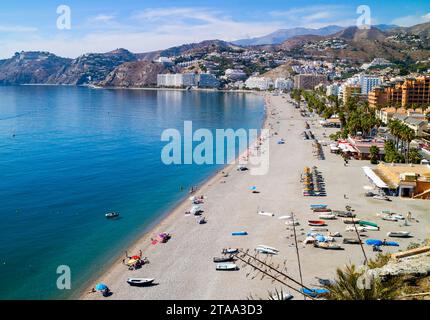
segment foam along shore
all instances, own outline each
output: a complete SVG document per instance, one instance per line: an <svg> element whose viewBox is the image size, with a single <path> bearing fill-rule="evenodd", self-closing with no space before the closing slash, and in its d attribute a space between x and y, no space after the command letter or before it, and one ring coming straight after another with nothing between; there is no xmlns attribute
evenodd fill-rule
<svg viewBox="0 0 430 320"><path fill-rule="evenodd" d="M306 121L310 122L312 131L318 139L324 140L323 133L329 136L335 129L323 129L316 118L303 118L286 96L266 95L266 116L265 128L271 128L269 172L264 175L251 175L249 171L237 170L237 164L231 165L210 179L196 192L197 196L204 195L204 203L200 205L208 223L198 224L194 215L185 215L192 205L188 198L176 208L162 221L129 248L123 248L133 254L141 250L150 263L137 270L132 271L122 264L122 257L92 285L101 282L107 284L113 294L107 298L97 293L88 294L89 288L80 294L81 299L241 299L252 297L268 299L272 291L286 288L263 277L237 261L239 271L216 271L213 257L220 257L224 248L240 248L254 250L261 244L280 250L268 258L275 265L286 265L288 276L299 280L299 275L293 229L278 218L289 216L294 212L294 219L301 224L296 227L304 284L313 287L317 284L316 277L331 278L335 275L336 268L351 262L361 264L364 259L360 246L338 243L346 249L339 251L324 250L302 244L310 230L306 221L319 219L310 209L311 204L322 203L335 210L344 210L347 204L356 210L358 219L377 221L381 230L366 232L374 239L385 239L388 231L410 231L414 238L395 239L401 247L383 247L384 252L394 252L405 249L410 242L417 242L426 238L430 217L426 211L427 202L419 200L413 202L413 220L408 227L378 218L376 214L384 209L406 214L412 201L397 199L390 203L364 198L363 186L369 183L362 170L363 162L353 160L348 167L343 166L341 158L333 154L325 146L326 160L320 160L313 156L312 142L303 140L302 134ZM325 178L327 197L322 198L304 197L300 178L305 166L310 167L317 166ZM327 221L327 227L331 233L339 232L345 237L351 235L341 219ZM132 287L126 282L128 278L150 278L156 280L150 287ZM152 242L151 238L165 231L172 236L167 243ZM368 259L376 255L369 245L365 249ZM238 230L246 230L248 235L239 237L231 235ZM274 213L274 217L259 215L258 211ZM298 293L292 292L295 299L302 299ZM251 191L249 186L255 186L258 192ZM284 139L286 144L278 144L279 139Z"/></svg>

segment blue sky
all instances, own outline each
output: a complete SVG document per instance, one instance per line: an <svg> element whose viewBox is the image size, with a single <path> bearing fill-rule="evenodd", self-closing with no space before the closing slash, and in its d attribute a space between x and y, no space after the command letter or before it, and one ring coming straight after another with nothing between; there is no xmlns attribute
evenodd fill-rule
<svg viewBox="0 0 430 320"><path fill-rule="evenodd" d="M201 41L207 39L221 39L229 41L238 39L264 35L281 28L302 27L316 28L332 24L345 26L354 25L358 16L356 7L367 4L371 10L372 24L395 24L407 26L430 21L430 0L367 0L350 0L346 1L330 0L321 1L293 0L246 0L189 1L151 0L105 0L45 1L16 0L0 2L0 58L10 57L14 52L24 50L46 50L62 56L74 57L87 52L104 52L123 47L135 52L143 52L161 49L180 44ZM58 5L68 5L71 11L71 30L61 30L57 29L57 9Z"/></svg>

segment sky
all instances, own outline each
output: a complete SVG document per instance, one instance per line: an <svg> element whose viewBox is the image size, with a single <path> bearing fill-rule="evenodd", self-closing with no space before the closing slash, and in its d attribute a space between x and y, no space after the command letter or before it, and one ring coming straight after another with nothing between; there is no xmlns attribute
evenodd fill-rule
<svg viewBox="0 0 430 320"><path fill-rule="evenodd" d="M88 52L107 52L121 47L137 53L158 50L178 45L212 39L219 39L229 41L265 35L282 28L302 27L317 28L329 25L351 26L355 24L361 13L357 13L357 8L361 5L368 5L372 24L394 24L402 26L409 26L430 21L430 0L350 0L346 1L332 0L257 0L201 0L197 1L171 0L64 0L60 1L48 0L0 1L0 59L7 58L20 51L48 51L61 56L73 58Z"/></svg>

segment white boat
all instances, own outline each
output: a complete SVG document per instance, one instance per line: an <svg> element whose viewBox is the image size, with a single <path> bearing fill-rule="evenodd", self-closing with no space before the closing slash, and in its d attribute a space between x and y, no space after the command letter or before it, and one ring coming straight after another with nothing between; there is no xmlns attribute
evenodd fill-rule
<svg viewBox="0 0 430 320"><path fill-rule="evenodd" d="M366 228L361 226L357 226L356 229L355 228L354 226L347 226L346 229L347 232L355 232L356 230L357 229L358 232L363 232L368 230Z"/></svg>
<svg viewBox="0 0 430 320"><path fill-rule="evenodd" d="M259 215L273 217L276 215L273 213L271 213L263 211L259 211L258 214Z"/></svg>
<svg viewBox="0 0 430 320"><path fill-rule="evenodd" d="M327 232L329 231L328 228L324 227L312 227L310 230L314 232Z"/></svg>
<svg viewBox="0 0 430 320"><path fill-rule="evenodd" d="M232 263L217 263L216 266L216 270L221 271L231 271L238 270L238 266L236 264Z"/></svg>
<svg viewBox="0 0 430 320"><path fill-rule="evenodd" d="M259 248L271 250L277 252L279 252L279 250L273 247L268 246L264 245L258 245L257 249L258 248Z"/></svg>
<svg viewBox="0 0 430 320"><path fill-rule="evenodd" d="M305 245L310 244L314 244L316 241L314 237L310 236L308 236L308 238L307 236L303 242Z"/></svg>
<svg viewBox="0 0 430 320"><path fill-rule="evenodd" d="M406 238L410 237L410 232L404 231L398 231L394 232L388 232L387 235L389 237Z"/></svg>
<svg viewBox="0 0 430 320"><path fill-rule="evenodd" d="M149 278L128 278L127 281L128 284L132 286L145 286L149 285L153 283L155 279Z"/></svg>
<svg viewBox="0 0 430 320"><path fill-rule="evenodd" d="M386 214L388 215L383 216L382 219L386 221L391 221L396 222L399 220L392 215Z"/></svg>
<svg viewBox="0 0 430 320"><path fill-rule="evenodd" d="M282 216L277 219L281 220L289 220L293 218L291 215L285 215L287 216Z"/></svg>
<svg viewBox="0 0 430 320"><path fill-rule="evenodd" d="M398 220L405 220L405 217L401 214L393 214L393 217L397 219Z"/></svg>
<svg viewBox="0 0 430 320"><path fill-rule="evenodd" d="M336 215L331 213L324 213L319 215L319 219L328 220L334 220L336 219Z"/></svg>
<svg viewBox="0 0 430 320"><path fill-rule="evenodd" d="M292 294L284 292L285 293L275 293L271 295L271 300L278 301L285 301L293 299L295 297Z"/></svg>
<svg viewBox="0 0 430 320"><path fill-rule="evenodd" d="M239 249L234 248L231 248L227 249L223 249L222 253L225 254L235 254L239 253Z"/></svg>
<svg viewBox="0 0 430 320"><path fill-rule="evenodd" d="M367 231L379 231L380 229L378 227L370 226L363 226L363 228Z"/></svg>
<svg viewBox="0 0 430 320"><path fill-rule="evenodd" d="M285 225L290 226L298 226L301 224L297 221L291 221L293 220L285 222Z"/></svg>
<svg viewBox="0 0 430 320"><path fill-rule="evenodd" d="M277 255L278 253L279 252L266 248L257 247L255 250L260 253L273 255Z"/></svg>
<svg viewBox="0 0 430 320"><path fill-rule="evenodd" d="M106 212L105 217L109 219L114 218L120 217L119 216L120 214L116 212L109 212L111 213L107 213Z"/></svg>

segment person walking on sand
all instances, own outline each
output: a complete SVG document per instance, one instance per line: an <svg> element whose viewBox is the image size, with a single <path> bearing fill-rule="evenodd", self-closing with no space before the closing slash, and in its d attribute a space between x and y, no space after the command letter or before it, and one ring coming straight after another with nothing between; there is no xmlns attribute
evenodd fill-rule
<svg viewBox="0 0 430 320"><path fill-rule="evenodd" d="M412 221L412 213L409 211L407 215L407 219L408 221Z"/></svg>

